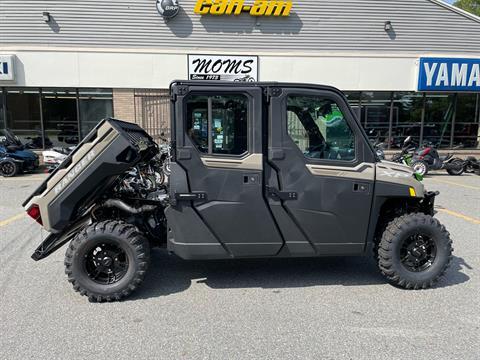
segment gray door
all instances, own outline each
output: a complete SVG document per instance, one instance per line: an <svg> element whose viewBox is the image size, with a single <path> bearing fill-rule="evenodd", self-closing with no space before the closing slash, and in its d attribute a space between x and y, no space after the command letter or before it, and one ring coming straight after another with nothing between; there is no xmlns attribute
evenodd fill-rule
<svg viewBox="0 0 480 360"><path fill-rule="evenodd" d="M342 95L328 88L316 90L312 89L279 88L268 91L273 95L270 100L269 133L269 162L272 168L269 173L270 206L284 235L289 252L295 254L354 254L363 252L367 234L374 183L374 172L373 155L364 135Z"/></svg>
<svg viewBox="0 0 480 360"><path fill-rule="evenodd" d="M192 208L214 237L228 252L231 256L271 256L277 254L283 245L283 241L275 223L264 194L264 160L262 142L262 90L256 87L198 86L185 86L180 92L175 108L176 162L186 174L190 193L201 193L205 198L183 204Z"/></svg>

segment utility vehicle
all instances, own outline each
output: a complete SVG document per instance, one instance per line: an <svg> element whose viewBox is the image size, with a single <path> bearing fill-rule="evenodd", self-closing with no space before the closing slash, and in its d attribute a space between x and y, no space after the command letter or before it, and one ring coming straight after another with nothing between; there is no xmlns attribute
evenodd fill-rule
<svg viewBox="0 0 480 360"><path fill-rule="evenodd" d="M451 259L452 247L449 234L434 216L434 199L438 193L426 192L409 167L379 160L341 91L331 87L300 84L266 83L238 83L177 81L171 84L171 143L170 176L165 180L158 146L148 134L137 125L113 119L102 120L66 159L24 203L25 210L50 233L32 255L35 260L44 258L69 241L65 258L66 273L75 290L95 301L119 300L127 296L141 284L149 266L151 246L159 246L184 259L225 259L263 257L312 257L374 254L380 270L389 282L402 288L417 289L430 287L443 275Z"/></svg>

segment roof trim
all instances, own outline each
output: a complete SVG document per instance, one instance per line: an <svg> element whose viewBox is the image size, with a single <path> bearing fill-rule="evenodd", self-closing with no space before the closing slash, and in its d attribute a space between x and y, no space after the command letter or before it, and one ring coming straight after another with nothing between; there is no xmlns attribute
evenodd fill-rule
<svg viewBox="0 0 480 360"><path fill-rule="evenodd" d="M447 9L477 22L480 23L480 17L477 16L471 13L454 6L447 3L441 0L428 0L431 2L443 7Z"/></svg>

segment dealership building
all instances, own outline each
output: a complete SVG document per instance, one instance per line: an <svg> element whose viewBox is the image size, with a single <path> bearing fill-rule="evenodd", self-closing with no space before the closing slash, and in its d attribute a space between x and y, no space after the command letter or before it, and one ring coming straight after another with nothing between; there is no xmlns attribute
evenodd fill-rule
<svg viewBox="0 0 480 360"><path fill-rule="evenodd" d="M480 148L480 18L453 7L439 0L300 0L269 2L249 0L177 0L122 0L15 1L2 1L0 8L0 128L9 128L25 141L32 141L39 148L54 145L68 146L77 143L102 118L111 116L138 123L156 137L169 130L169 84L174 79L245 81L276 81L332 85L344 91L370 138L387 143L392 150L398 148L405 137L411 135L417 142L428 141L444 149L460 147L471 153Z"/></svg>

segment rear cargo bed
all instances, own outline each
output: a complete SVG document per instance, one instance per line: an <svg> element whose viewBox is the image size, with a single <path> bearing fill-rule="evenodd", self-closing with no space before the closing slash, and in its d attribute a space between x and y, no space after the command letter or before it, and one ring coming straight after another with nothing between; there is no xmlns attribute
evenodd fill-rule
<svg viewBox="0 0 480 360"><path fill-rule="evenodd" d="M83 140L65 160L33 193L23 204L26 210L36 205L40 212L41 222L46 230L55 233L60 232L78 216L80 210L89 206L111 186L118 176L134 166L139 162L155 155L158 151L157 146L151 137L138 125L110 118L101 121Z"/></svg>

